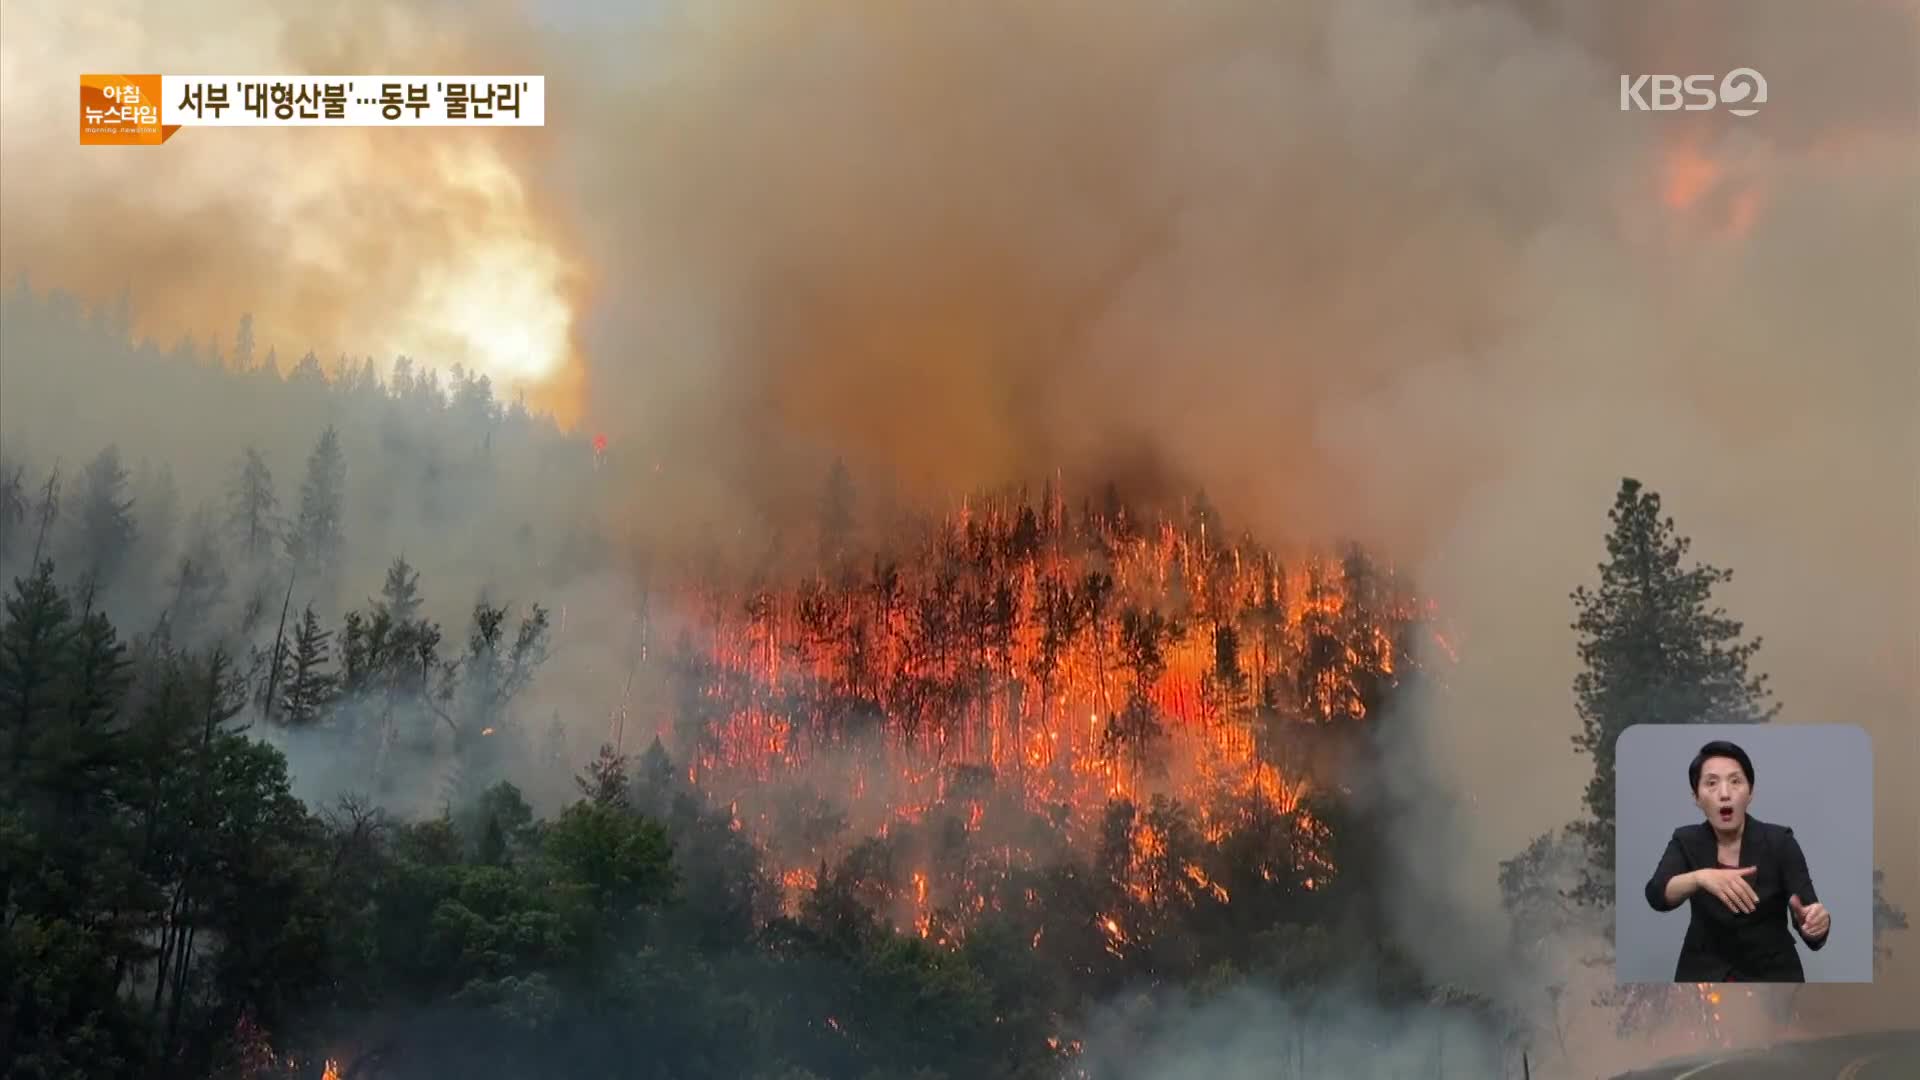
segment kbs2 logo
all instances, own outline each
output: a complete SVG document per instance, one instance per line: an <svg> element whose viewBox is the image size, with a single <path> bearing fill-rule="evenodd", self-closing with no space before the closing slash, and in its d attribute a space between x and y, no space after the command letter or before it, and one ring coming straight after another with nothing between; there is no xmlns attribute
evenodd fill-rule
<svg viewBox="0 0 1920 1080"><path fill-rule="evenodd" d="M1724 106L1733 116L1747 117L1755 115L1768 98L1767 80L1754 68L1740 67L1721 76L1707 75L1620 75L1620 111L1704 111Z"/></svg>

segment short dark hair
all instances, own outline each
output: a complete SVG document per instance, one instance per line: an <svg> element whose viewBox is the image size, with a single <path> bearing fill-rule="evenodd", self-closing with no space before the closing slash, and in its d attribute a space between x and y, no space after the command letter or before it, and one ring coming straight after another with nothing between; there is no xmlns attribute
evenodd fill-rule
<svg viewBox="0 0 1920 1080"><path fill-rule="evenodd" d="M1705 762L1711 758L1722 757L1734 760L1741 766L1748 784L1753 785L1756 779L1753 765L1749 756L1741 747L1729 741L1715 740L1703 745L1689 767L1690 790L1697 791L1701 772Z"/></svg>

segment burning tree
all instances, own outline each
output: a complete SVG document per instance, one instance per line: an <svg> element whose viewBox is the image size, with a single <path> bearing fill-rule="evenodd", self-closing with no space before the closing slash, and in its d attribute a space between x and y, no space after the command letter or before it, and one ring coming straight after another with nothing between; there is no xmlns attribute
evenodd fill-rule
<svg viewBox="0 0 1920 1080"><path fill-rule="evenodd" d="M674 646L643 658L633 716L639 737L659 737L703 799L769 848L792 905L822 881L820 863L875 842L898 856L866 861L867 899L928 940L957 946L981 912L1030 906L1049 889L1013 887L1060 842L1090 853L1108 842L1109 812L1132 807L1144 823L1124 836L1149 864L1158 845L1189 830L1207 856L1183 856L1153 875L1130 871L1118 885L1157 912L1171 899L1225 903L1241 870L1218 858L1229 849L1257 855L1248 888L1325 889L1336 877L1313 759L1354 739L1410 671L1408 655L1429 614L1400 579L1359 553L1293 552L1286 561L1249 538L1223 536L1219 513L1204 502L1157 515L1128 505L1113 488L1073 519L1052 482L1035 507L1024 490L972 496L956 512L883 549L854 553L850 479L836 466L817 529L787 550L789 572L729 581L710 567L693 568L654 595L654 608L677 628ZM844 833L826 845L786 818L815 785L844 797ZM1082 913L1094 954L1136 952L1135 921L1109 902Z"/></svg>

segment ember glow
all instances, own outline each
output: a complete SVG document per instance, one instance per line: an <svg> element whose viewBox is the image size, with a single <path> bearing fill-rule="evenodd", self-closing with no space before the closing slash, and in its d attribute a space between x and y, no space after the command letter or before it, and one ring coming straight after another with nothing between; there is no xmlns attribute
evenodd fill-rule
<svg viewBox="0 0 1920 1080"><path fill-rule="evenodd" d="M1735 145L1711 142L1697 133L1669 138L1660 159L1659 200L1670 216L1671 227L1693 240L1738 241L1748 238L1768 200L1760 163L1741 153Z"/></svg>
<svg viewBox="0 0 1920 1080"><path fill-rule="evenodd" d="M1231 902L1231 884L1188 854L1264 828L1277 838L1257 867L1260 880L1323 888L1338 872L1327 854L1333 833L1306 805L1348 737L1364 725L1410 666L1408 650L1430 615L1395 576L1358 553L1279 555L1248 540L1221 542L1203 503L1141 526L1124 507L1070 509L1051 491L1036 503L1017 495L972 502L897 555L855 561L823 536L824 561L792 584L735 590L707 583L649 601L672 611L679 641L649 657L666 689L652 702L633 702L639 730L655 730L694 784L767 847L791 904L821 883L815 869L860 840L940 824L970 845L961 865L899 864L874 902L904 931L940 944L958 943L971 916L1036 899L999 888L1010 870L1036 863L1034 823L1061 843L1089 851L1104 842L1129 852L1114 881L1141 910ZM846 803L847 837L794 839L791 788L805 778ZM1096 920L1111 952L1136 943L1119 914Z"/></svg>

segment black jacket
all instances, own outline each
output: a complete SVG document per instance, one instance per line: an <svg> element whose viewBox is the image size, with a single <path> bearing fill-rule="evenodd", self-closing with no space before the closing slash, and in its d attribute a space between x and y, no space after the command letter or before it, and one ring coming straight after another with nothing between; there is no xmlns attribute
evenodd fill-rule
<svg viewBox="0 0 1920 1080"><path fill-rule="evenodd" d="M1818 901L1803 852L1789 827L1764 823L1749 816L1743 833L1739 867L1754 866L1757 872L1747 880L1759 899L1754 912L1737 914L1706 890L1697 890L1688 898L1691 920L1677 963L1674 982L1758 981L1763 982L1805 982L1805 974L1792 938L1796 930L1788 898L1797 895L1806 906ZM1671 911L1680 905L1667 903L1664 892L1672 877L1694 870L1719 867L1716 838L1710 825L1703 822L1676 829L1646 889L1647 900L1656 911ZM1822 949L1828 938L1810 939L1801 936L1810 950Z"/></svg>

